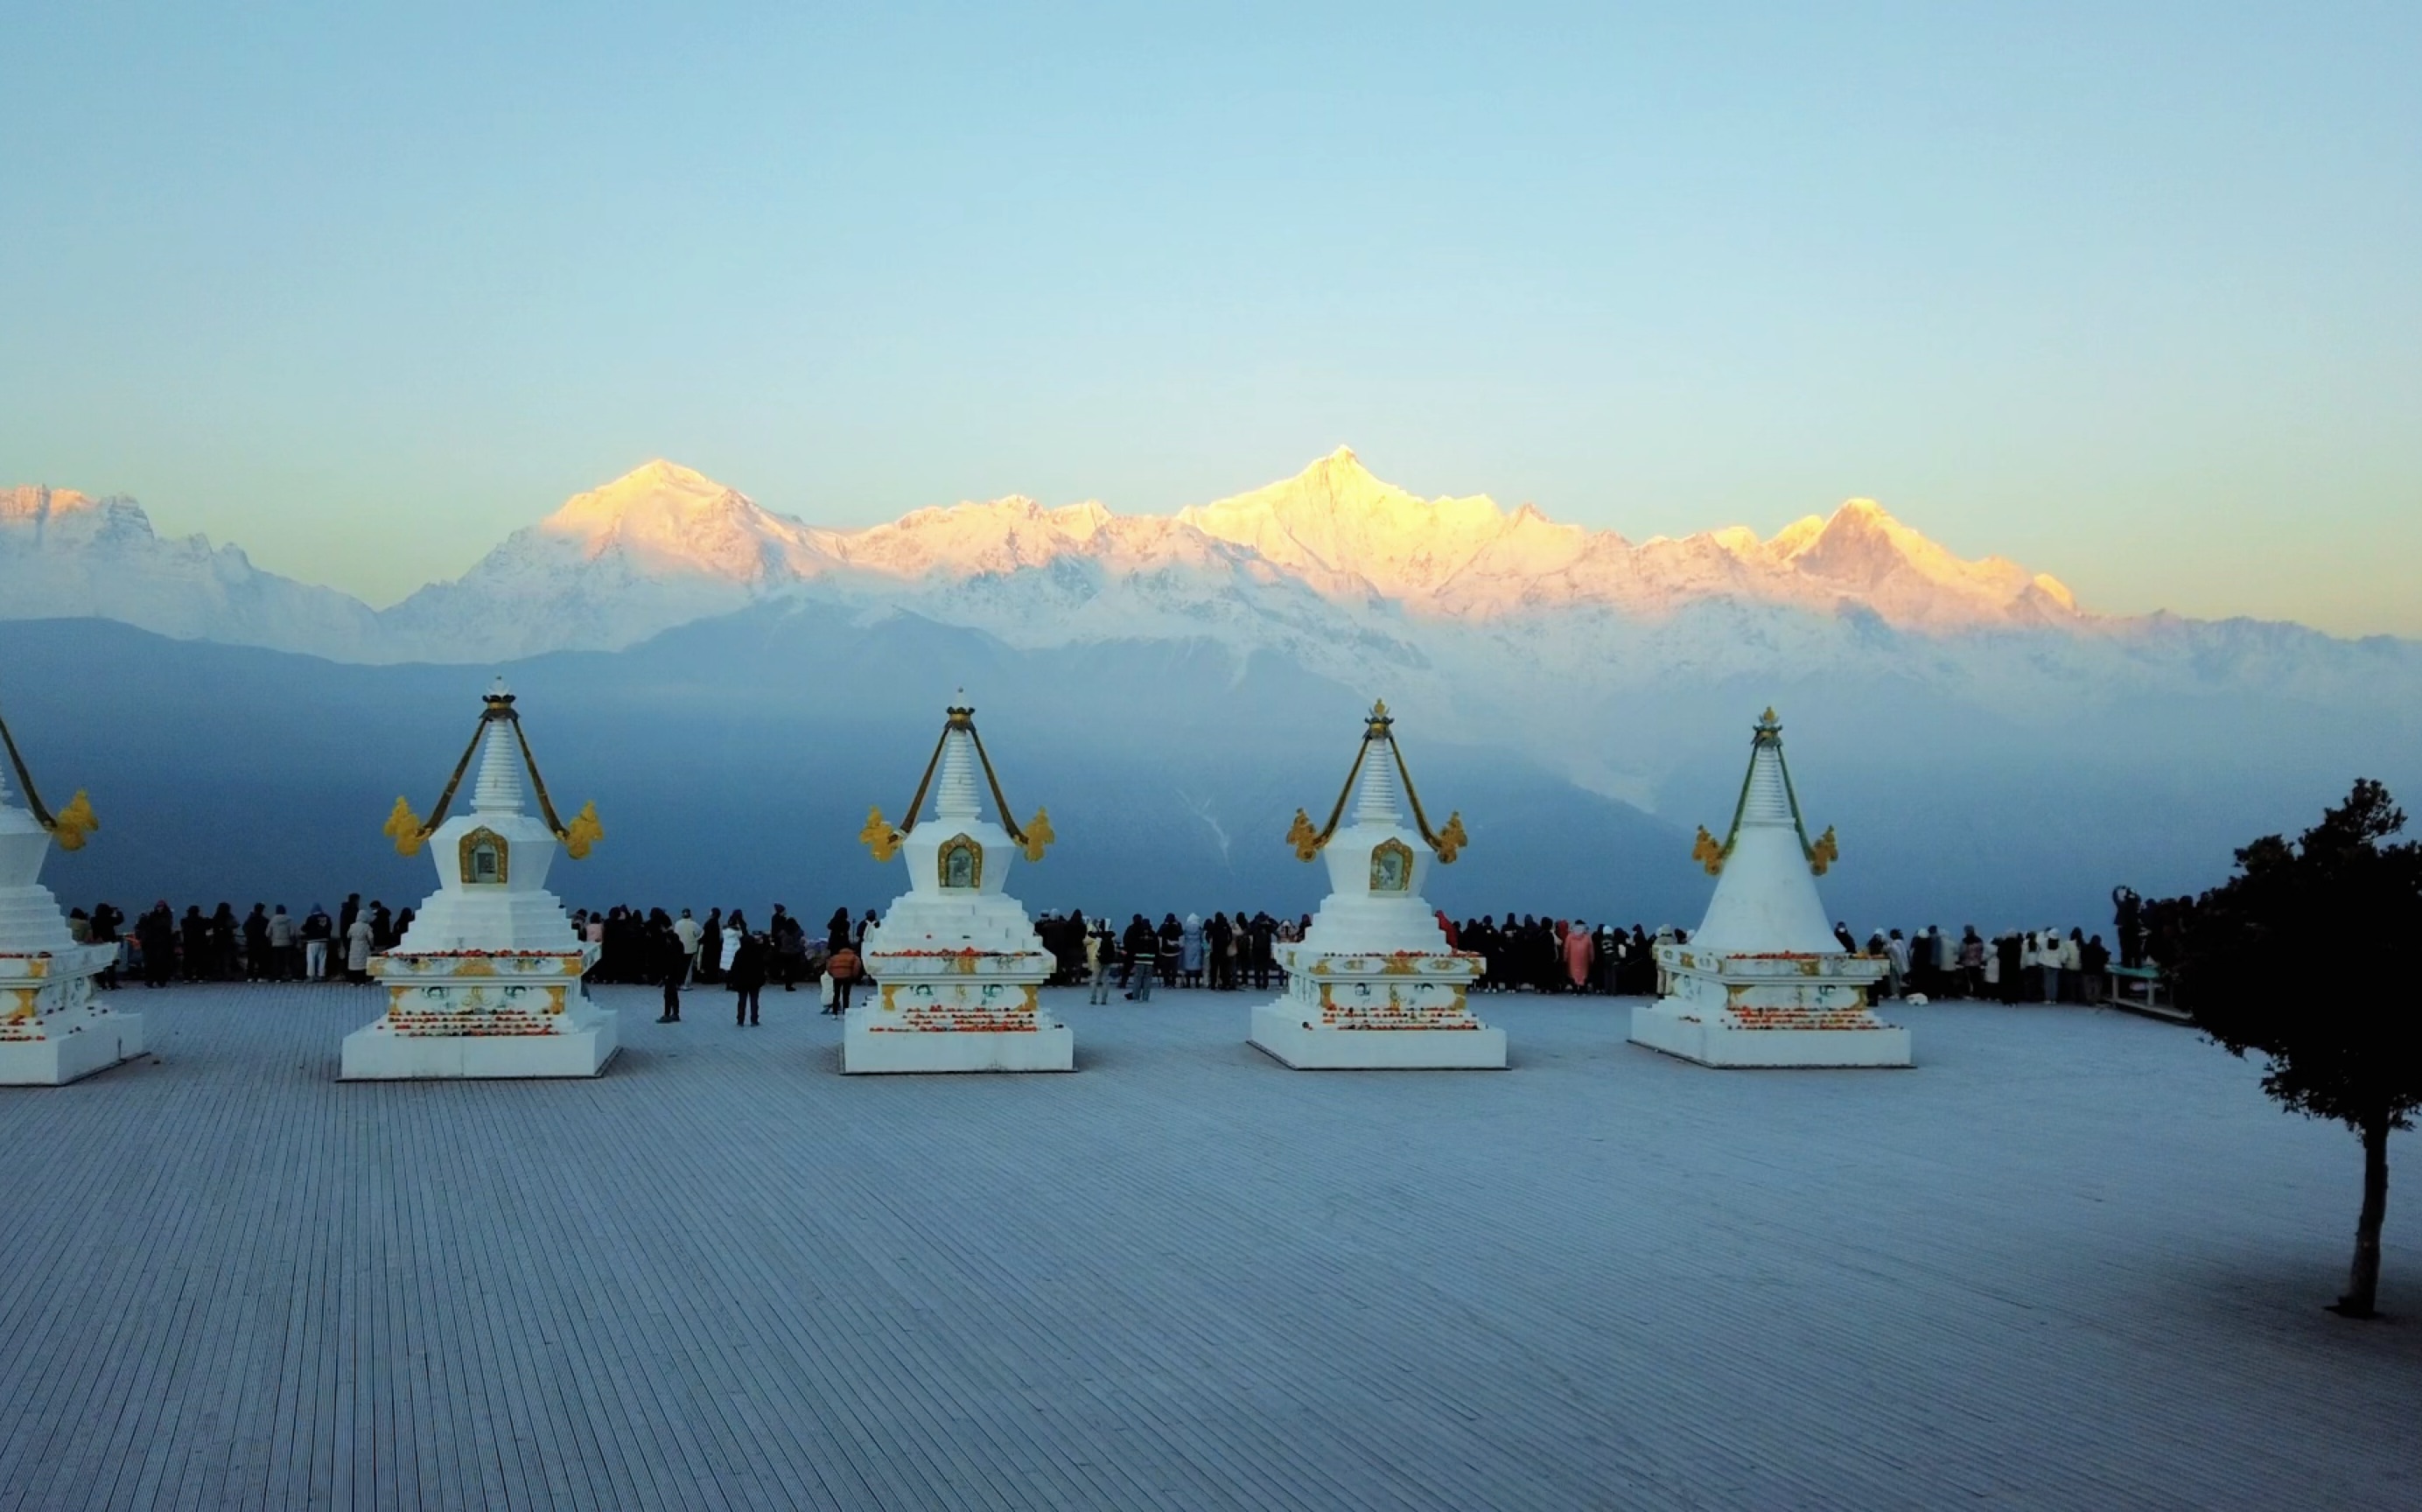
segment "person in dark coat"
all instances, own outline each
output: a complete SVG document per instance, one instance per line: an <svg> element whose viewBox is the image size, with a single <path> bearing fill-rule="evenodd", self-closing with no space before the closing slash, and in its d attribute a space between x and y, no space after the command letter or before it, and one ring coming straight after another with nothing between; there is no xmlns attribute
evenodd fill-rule
<svg viewBox="0 0 2422 1512"><path fill-rule="evenodd" d="M1226 912L1217 912L1204 930L1208 984L1215 990L1232 990L1235 984L1232 979L1230 948L1234 936L1234 930Z"/></svg>
<svg viewBox="0 0 2422 1512"><path fill-rule="evenodd" d="M117 945L120 938L119 928L123 921L123 914L108 902L97 904L91 914L90 937L91 943ZM117 955L113 955L98 976L96 985L102 990L115 990L118 985Z"/></svg>
<svg viewBox="0 0 2422 1512"><path fill-rule="evenodd" d="M1274 964L1273 949L1277 929L1276 920L1265 910L1255 914L1249 928L1251 966L1257 989L1267 990Z"/></svg>
<svg viewBox="0 0 2422 1512"><path fill-rule="evenodd" d="M270 963L269 925L264 905L257 903L242 923L244 975L245 981L260 981L268 978Z"/></svg>
<svg viewBox="0 0 2422 1512"><path fill-rule="evenodd" d="M686 953L677 951L667 951L660 954L663 1004L657 1023L679 1023L681 1019L681 995L690 964Z"/></svg>
<svg viewBox="0 0 2422 1512"><path fill-rule="evenodd" d="M168 903L162 899L136 921L136 940L142 952L144 973L147 988L161 988L168 984L175 970L178 951L176 920Z"/></svg>
<svg viewBox="0 0 2422 1512"><path fill-rule="evenodd" d="M188 982L198 982L206 979L212 958L210 922L197 905L190 905L180 924L183 955L181 977Z"/></svg>
<svg viewBox="0 0 2422 1512"><path fill-rule="evenodd" d="M1159 936L1140 913L1131 915L1131 921L1122 937L1127 970L1127 989L1124 996L1129 1000L1149 1001L1158 963Z"/></svg>
<svg viewBox="0 0 2422 1512"><path fill-rule="evenodd" d="M763 936L749 933L741 939L728 973L728 984L735 996L735 1027L753 1027L759 1023L760 995L767 978L768 948Z"/></svg>
<svg viewBox="0 0 2422 1512"><path fill-rule="evenodd" d="M700 930L699 950L697 980L701 983L713 984L720 981L724 922L722 909L712 908Z"/></svg>

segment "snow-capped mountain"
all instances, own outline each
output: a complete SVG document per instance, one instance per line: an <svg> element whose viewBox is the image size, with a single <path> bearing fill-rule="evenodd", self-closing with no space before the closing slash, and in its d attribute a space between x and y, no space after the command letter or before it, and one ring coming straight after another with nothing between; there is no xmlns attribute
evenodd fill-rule
<svg viewBox="0 0 2422 1512"><path fill-rule="evenodd" d="M158 538L135 503L33 487L0 494L0 567L11 619L98 614L169 633L365 660L492 660L566 649L618 650L676 626L809 588L871 606L891 602L988 629L1022 644L1179 629L1240 642L1369 635L1345 620L1496 622L1573 607L1654 620L1712 599L1828 613L1851 606L1902 628L1944 633L1984 626L2084 625L2086 621L2060 583L1999 559L1964 561L1864 499L1790 526L1769 542L1739 527L1644 543L1558 523L1529 504L1508 512L1486 496L1425 499L1379 480L1344 448L1282 482L1165 516L1122 515L1091 502L1048 510L1023 496L918 511L890 523L851 531L814 527L671 462L653 461L516 532L457 580L431 585L386 611L254 568L236 547Z"/></svg>
<svg viewBox="0 0 2422 1512"><path fill-rule="evenodd" d="M23 486L0 490L0 617L13 620L102 617L165 635L301 650L347 660L377 659L389 640L373 611L352 596L260 570L233 544L215 548L200 534L174 540L157 535L142 507L128 497L93 498L70 490Z"/></svg>
<svg viewBox="0 0 2422 1512"><path fill-rule="evenodd" d="M537 524L515 532L460 578L421 589L381 615L388 639L385 659L501 660L563 649L619 649L680 624L731 611L814 575L823 563L811 528L763 509L738 492L668 462L656 461L570 501Z"/></svg>
<svg viewBox="0 0 2422 1512"><path fill-rule="evenodd" d="M555 649L619 649L673 626L812 584L856 600L909 602L946 618L972 581L1041 575L1014 591L1032 600L1023 620L988 586L960 607L987 628L1030 645L1038 634L1077 638L1149 627L1164 615L1143 601L1179 589L1187 620L1221 619L1205 600L1277 587L1281 622L1301 619L1300 594L1346 606L1381 603L1412 619L1485 621L1574 606L1655 618L1712 597L1831 612L1848 604L1897 626L1934 631L2078 622L2083 617L2063 585L2000 559L1964 561L1864 499L1794 524L1768 542L1740 528L1643 543L1555 522L1531 505L1508 512L1485 496L1424 499L1376 478L1345 448L1280 483L1164 516L1122 516L1093 502L1048 510L1023 496L915 512L894 522L858 530L824 529L776 512L691 470L660 460L570 502L538 525L518 532L459 580L424 589L385 616L397 655L473 658ZM1108 595L1118 623L1086 606Z"/></svg>

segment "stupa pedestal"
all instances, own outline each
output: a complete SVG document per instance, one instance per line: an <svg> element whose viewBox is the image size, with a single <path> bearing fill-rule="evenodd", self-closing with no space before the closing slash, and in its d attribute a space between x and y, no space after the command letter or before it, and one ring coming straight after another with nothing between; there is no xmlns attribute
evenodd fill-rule
<svg viewBox="0 0 2422 1512"><path fill-rule="evenodd" d="M543 886L559 842L570 841L578 856L598 834L588 811L568 827L558 824L519 732L511 695L498 686L490 696L475 743L480 764L471 812L444 820L454 789L450 783L428 827L401 806L388 827L407 852L430 844L440 888L424 902L399 947L371 957L370 974L386 994L386 1012L343 1041L339 1077L346 1080L595 1077L619 1049L618 1015L588 1000L581 982L602 949L578 938L559 901ZM523 812L525 767L538 789L543 820Z"/></svg>
<svg viewBox="0 0 2422 1512"><path fill-rule="evenodd" d="M877 985L844 1016L841 1067L844 1074L1073 1071L1074 1033L1042 1008L1039 993L1055 967L1020 906L1002 890L1014 856L1038 859L1052 837L1044 812L1019 833L981 817L976 773L981 766L998 805L1000 791L973 724L971 709L954 706L909 810L907 828L893 827L875 810L861 836L881 860L899 853L907 862L911 886L865 937L862 959ZM935 813L920 823L918 817L929 788L936 792Z"/></svg>
<svg viewBox="0 0 2422 1512"><path fill-rule="evenodd" d="M82 793L64 814L54 818L43 809L4 725L0 725L0 744L5 744L8 766L0 772L0 1085L63 1085L145 1053L143 1016L117 1009L94 992L93 978L114 962L117 945L76 945L55 897L37 879L55 833L74 849L92 827ZM6 772L13 771L25 793L25 807L12 801Z"/></svg>
<svg viewBox="0 0 2422 1512"><path fill-rule="evenodd" d="M1420 888L1432 855L1450 863L1465 842L1458 815L1439 834L1430 831L1392 734L1392 721L1380 703L1366 722L1363 743L1326 831L1315 831L1300 810L1289 838L1302 860L1325 854L1332 887L1301 942L1278 946L1276 958L1288 976L1285 995L1252 1010L1250 1043L1295 1069L1503 1069L1507 1063L1504 1032L1480 1023L1470 1013L1467 994L1482 969L1478 956L1451 950ZM1351 826L1338 826L1359 776L1361 784ZM1413 809L1413 828L1406 827L1398 780Z"/></svg>
<svg viewBox="0 0 2422 1512"><path fill-rule="evenodd" d="M1730 834L1720 846L1703 827L1695 855L1720 880L1704 922L1685 944L1660 943L1654 953L1669 984L1662 999L1632 1009L1631 1041L1714 1068L1906 1067L1913 1064L1910 1031L1877 1019L1868 1006L1869 988L1887 972L1884 960L1844 953L1827 922L1814 882L1839 855L1832 829L1812 843L1806 835L1783 754L1780 725L1769 709L1754 729L1753 755Z"/></svg>

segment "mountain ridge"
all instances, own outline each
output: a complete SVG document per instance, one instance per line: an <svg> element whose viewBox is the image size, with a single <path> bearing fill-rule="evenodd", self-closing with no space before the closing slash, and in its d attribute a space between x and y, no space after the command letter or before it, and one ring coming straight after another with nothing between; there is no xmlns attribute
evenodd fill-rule
<svg viewBox="0 0 2422 1512"><path fill-rule="evenodd" d="M1564 606L1598 606L1652 618L1701 598L1738 596L1825 613L1848 600L1904 627L1938 631L1991 623L2084 623L2089 619L2064 584L1998 557L1962 559L1864 498L1792 523L1765 542L1741 526L1644 542L1556 521L1531 502L1507 512L1486 495L1425 498L1376 478L1344 446L1282 480L1164 515L1117 513L1095 500L1050 508L1020 495L924 509L855 530L810 525L682 465L655 458L513 532L458 578L429 584L382 613L332 591L259 572L236 547L161 541L134 502L31 487L0 493L0 563L55 557L54 519L97 515L109 528L85 532L87 548L114 540L131 556L182 559L188 578L207 555L225 584L260 580L261 595L304 603L315 634L349 620L334 649L338 657L379 660L618 648L678 624L817 582L857 575L875 591L1051 568L1073 557L1116 575L1172 573L1293 578L1329 600L1393 602L1417 616L1483 621ZM117 614L165 633L211 634L155 612L148 620ZM255 643L276 644L269 626L249 625ZM64 609L76 601L53 592L40 606Z"/></svg>

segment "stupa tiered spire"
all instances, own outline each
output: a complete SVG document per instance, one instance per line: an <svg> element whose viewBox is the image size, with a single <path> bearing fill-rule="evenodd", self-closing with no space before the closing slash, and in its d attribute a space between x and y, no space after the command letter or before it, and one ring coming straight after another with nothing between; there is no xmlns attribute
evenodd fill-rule
<svg viewBox="0 0 2422 1512"><path fill-rule="evenodd" d="M527 771L544 824L573 859L582 859L605 834L592 801L586 804L568 826L558 818L514 706L515 698L499 675L485 697L480 720L427 820L414 813L406 797L399 795L384 827L401 855L415 856L444 821L475 755L481 760L472 797L474 812L519 815L525 801L518 769Z"/></svg>
<svg viewBox="0 0 2422 1512"><path fill-rule="evenodd" d="M928 794L935 797L935 820L960 823L981 819L981 793L975 781L979 769L993 799L1001 827L1030 862L1039 861L1057 837L1043 807L1023 827L1017 826L975 724L973 707L959 701L948 707L944 728L905 811L904 823L895 826L883 813L880 806L873 806L858 837L878 861L889 861L923 819Z"/></svg>
<svg viewBox="0 0 2422 1512"><path fill-rule="evenodd" d="M1703 826L1692 854L1710 874L1721 874L1726 858L1735 851L1744 827L1791 830L1813 874L1823 875L1839 854L1833 828L1829 827L1816 842L1809 841L1783 751L1782 727L1773 708L1769 706L1753 727L1752 756L1727 837L1720 846Z"/></svg>
<svg viewBox="0 0 2422 1512"><path fill-rule="evenodd" d="M484 748L473 795L473 811L481 813L521 813L524 806L524 792L520 773L516 768L506 721L485 723Z"/></svg>
<svg viewBox="0 0 2422 1512"><path fill-rule="evenodd" d="M1400 780L1405 799L1410 803L1415 828L1441 863L1453 863L1469 841L1457 812L1452 812L1445 827L1434 831L1428 823L1403 754L1393 733L1393 718L1383 701L1377 701L1366 717L1363 737L1327 824L1315 830L1307 812L1299 808L1286 838L1300 860L1311 861L1334 837L1352 799L1357 824L1401 825L1404 817L1396 800Z"/></svg>

